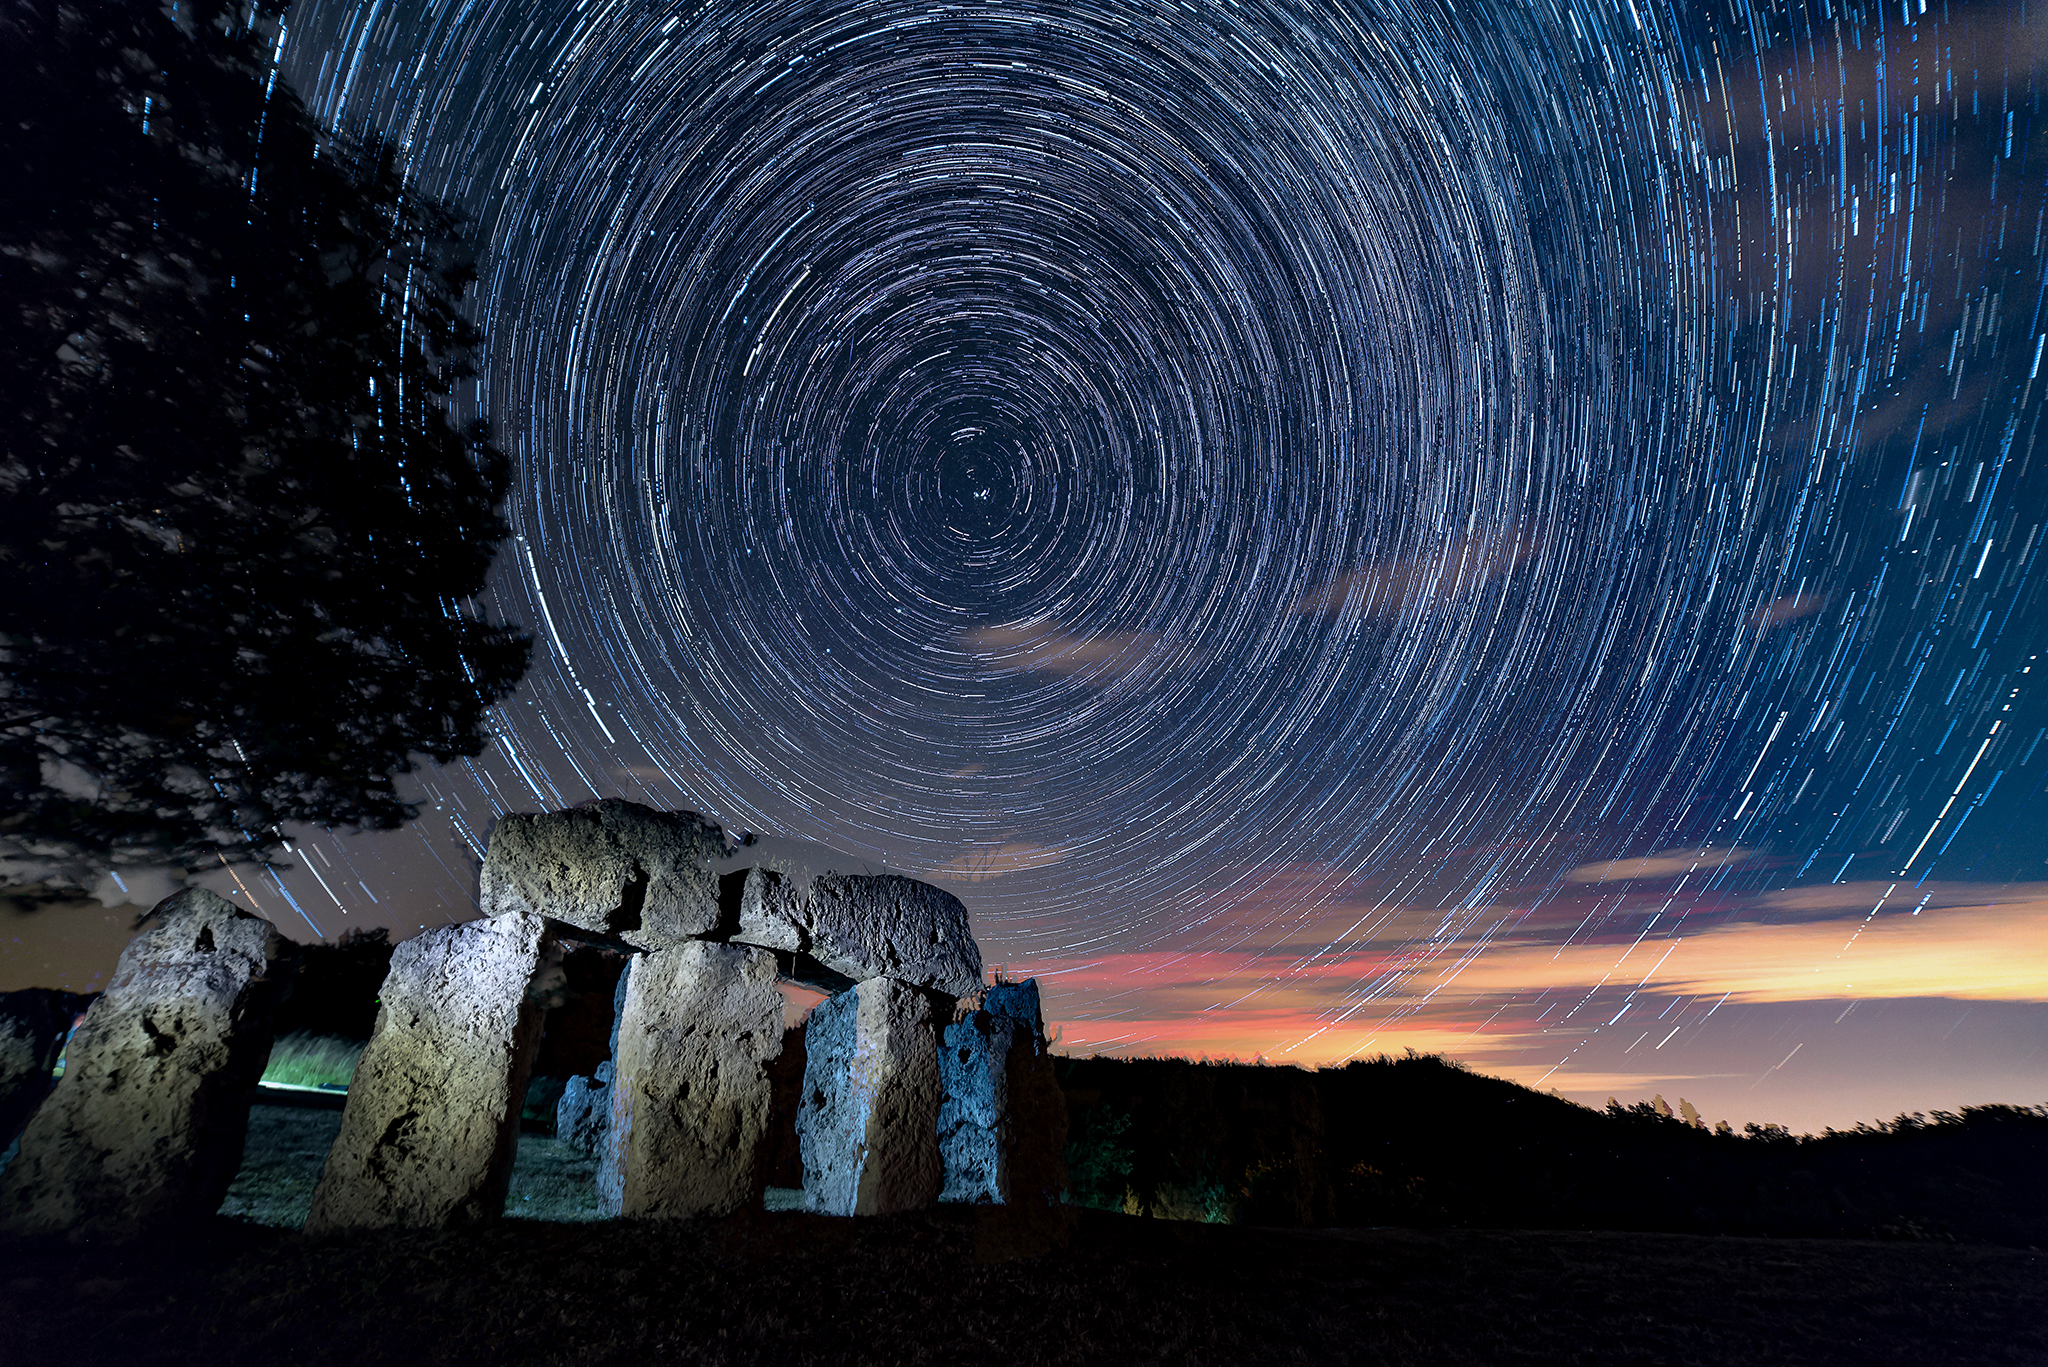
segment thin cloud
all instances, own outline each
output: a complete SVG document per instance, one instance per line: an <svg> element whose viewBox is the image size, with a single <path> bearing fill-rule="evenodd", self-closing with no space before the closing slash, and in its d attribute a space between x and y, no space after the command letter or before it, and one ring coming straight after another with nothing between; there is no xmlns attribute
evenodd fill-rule
<svg viewBox="0 0 2048 1367"><path fill-rule="evenodd" d="M1724 850L1670 849L1635 858L1589 863L1570 870L1565 876L1567 882L1598 883L1628 880L1650 880L1675 877L1696 868L1710 870L1755 858L1758 852L1740 847L1730 847Z"/></svg>
<svg viewBox="0 0 2048 1367"><path fill-rule="evenodd" d="M1781 597L1761 606L1751 616L1752 625L1762 628L1774 628L1808 616L1820 610L1825 600L1818 594L1802 594Z"/></svg>
<svg viewBox="0 0 2048 1367"><path fill-rule="evenodd" d="M1341 612L1368 619L1391 620L1424 603L1447 601L1497 581L1535 553L1534 540L1522 535L1506 541L1466 536L1457 539L1438 552L1369 564L1341 575L1326 586L1303 596L1293 607L1295 615L1320 616Z"/></svg>
<svg viewBox="0 0 2048 1367"><path fill-rule="evenodd" d="M962 634L957 644L964 652L983 657L986 665L1000 672L1103 676L1130 672L1159 646L1162 637L1149 631L1103 632L1078 632L1048 618L1016 624L986 626Z"/></svg>
<svg viewBox="0 0 2048 1367"><path fill-rule="evenodd" d="M1066 856L1061 847L1019 842L972 850L933 870L930 876L941 881L976 883L1059 864Z"/></svg>

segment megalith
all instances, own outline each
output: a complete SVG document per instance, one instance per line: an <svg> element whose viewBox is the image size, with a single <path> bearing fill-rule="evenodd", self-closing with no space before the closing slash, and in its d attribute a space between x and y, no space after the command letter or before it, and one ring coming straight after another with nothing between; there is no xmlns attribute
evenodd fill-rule
<svg viewBox="0 0 2048 1367"><path fill-rule="evenodd" d="M240 1164L252 1092L268 1060L276 999L294 961L289 945L270 923L203 889L192 888L167 898L150 913L155 925L136 936L122 952L112 979L69 1042L65 1076L26 1126L17 1157L0 1179L0 1229L19 1236L69 1231L74 1238L122 1239L210 1217L217 1211Z"/></svg>
<svg viewBox="0 0 2048 1367"><path fill-rule="evenodd" d="M777 987L775 956L764 948L692 941L632 959L617 1021L609 1128L600 1151L599 1192L602 1205L612 1215L680 1218L726 1214L760 1200L771 1117L771 1089L767 1066L781 1051L784 999Z"/></svg>
<svg viewBox="0 0 2048 1367"><path fill-rule="evenodd" d="M0 995L0 1150L11 1143L53 1088L52 1073L75 1019L91 1004L92 997L54 989L30 988Z"/></svg>
<svg viewBox="0 0 2048 1367"><path fill-rule="evenodd" d="M876 976L815 1007L806 1023L806 1065L798 1121L806 1207L825 1214L864 1215L927 1207L938 1200L943 1176L936 1133L942 1091L931 997L915 984Z"/></svg>
<svg viewBox="0 0 2048 1367"><path fill-rule="evenodd" d="M804 887L777 871L757 867L746 872L733 940L806 955L855 983L884 976L958 997L978 989L983 964L963 903L941 888L897 875L821 874Z"/></svg>
<svg viewBox="0 0 2048 1367"><path fill-rule="evenodd" d="M610 1086L615 1066L609 1059L599 1065L592 1076L577 1076L569 1078L557 1103L554 1137L590 1156L597 1153L609 1126L610 1108Z"/></svg>
<svg viewBox="0 0 2048 1367"><path fill-rule="evenodd" d="M989 989L982 1005L945 1029L939 1058L944 1097L936 1123L944 1176L942 1202L1057 1205L1064 1187L1065 1107L1046 1047L1036 981L998 984Z"/></svg>
<svg viewBox="0 0 2048 1367"><path fill-rule="evenodd" d="M545 1011L535 994L548 991L560 947L540 915L515 913L428 930L395 949L374 1031L351 1080L340 1129L314 1196L307 1232L356 1227L450 1227L492 1220L501 1215L516 1152L520 1111Z"/></svg>
<svg viewBox="0 0 2048 1367"><path fill-rule="evenodd" d="M662 812L628 800L606 799L571 809L543 814L508 814L493 829L478 885L484 915L538 914L645 949L660 949L717 931L720 919L718 883L710 863L727 855L722 828L694 812Z"/></svg>

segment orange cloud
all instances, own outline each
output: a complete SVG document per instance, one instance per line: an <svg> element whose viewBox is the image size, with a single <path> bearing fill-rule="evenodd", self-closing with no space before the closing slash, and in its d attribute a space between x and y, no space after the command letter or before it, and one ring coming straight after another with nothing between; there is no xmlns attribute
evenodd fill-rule
<svg viewBox="0 0 2048 1367"><path fill-rule="evenodd" d="M1125 1018L1062 1022L1057 1047L1063 1052L1253 1059L1311 1067L1380 1054L1399 1054L1408 1049L1478 1060L1491 1056L1487 1038L1466 1025L1407 1020L1386 1022L1383 1010L1367 1017L1328 1024L1292 1012L1238 1009L1190 1018Z"/></svg>
<svg viewBox="0 0 2048 1367"><path fill-rule="evenodd" d="M2027 884L2018 895L1976 905L1933 907L1911 915L1917 898L1899 895L1867 920L1837 919L1780 925L1730 924L1678 939L1647 939L1622 951L1611 945L1578 945L1555 950L1542 946L1506 945L1490 948L1456 974L1461 993L1532 991L1547 988L1639 987L1665 994L1728 994L1736 1002L1923 997L2048 1002L2048 887ZM1409 989L1431 976L1425 969Z"/></svg>

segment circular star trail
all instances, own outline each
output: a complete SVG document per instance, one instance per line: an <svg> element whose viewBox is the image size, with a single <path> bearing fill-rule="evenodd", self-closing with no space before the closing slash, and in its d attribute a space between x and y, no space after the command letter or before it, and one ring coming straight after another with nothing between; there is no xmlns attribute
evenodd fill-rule
<svg viewBox="0 0 2048 1367"><path fill-rule="evenodd" d="M1273 981L1368 941L1398 948L1317 999L1326 1023L1366 1009L1415 963L1513 931L1588 861L1680 848L1773 850L1780 884L1853 860L1916 877L1992 771L2023 789L2030 652L2038 648L2041 143L2032 68L1998 48L1996 14L1705 12L1656 6L1211 5L383 4L300 0L280 51L318 112L392 130L422 185L475 215L488 359L476 398L520 468L496 603L538 637L535 674L503 712L500 754L429 789L469 842L497 811L622 793L845 847L963 888L987 934L1023 959L1254 946ZM2038 859L1987 828L1952 851L2007 870Z"/></svg>

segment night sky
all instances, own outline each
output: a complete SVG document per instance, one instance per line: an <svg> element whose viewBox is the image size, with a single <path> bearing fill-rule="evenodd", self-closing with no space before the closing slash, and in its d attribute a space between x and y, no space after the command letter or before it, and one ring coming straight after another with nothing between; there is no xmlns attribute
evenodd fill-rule
<svg viewBox="0 0 2048 1367"><path fill-rule="evenodd" d="M494 816L618 795L837 847L959 892L991 962L1041 978L1064 1051L1201 1054L1314 1064L1420 1047L1587 1102L1689 1097L1708 1117L1817 1127L1971 1102L2048 1102L2048 601L2044 601L2048 21L2027 4L1431 3L627 3L622 0L297 0L279 62L321 118L396 135L420 184L473 215L487 351L474 396L518 466L492 608L534 632L535 660L482 760L421 774L422 819L388 836L300 832L291 871L239 871L239 896L303 938L472 917L476 864Z"/></svg>

